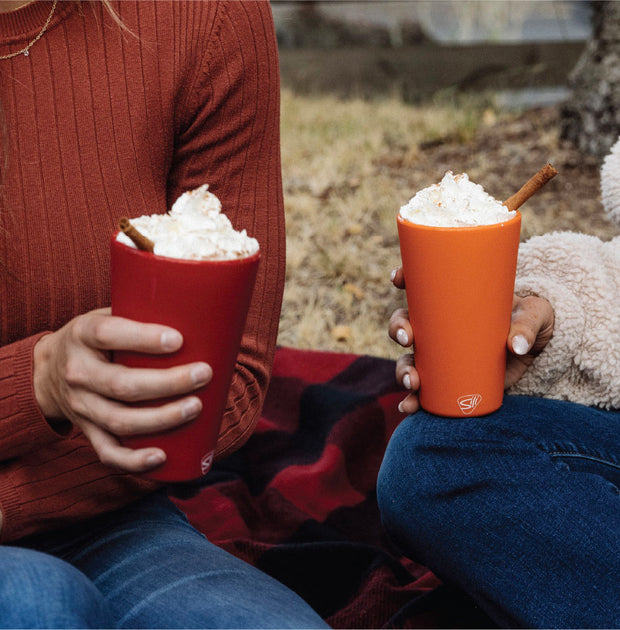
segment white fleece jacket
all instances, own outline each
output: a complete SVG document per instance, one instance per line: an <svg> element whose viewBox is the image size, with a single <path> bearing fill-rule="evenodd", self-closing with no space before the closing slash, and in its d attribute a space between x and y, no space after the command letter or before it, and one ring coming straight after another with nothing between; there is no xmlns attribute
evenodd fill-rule
<svg viewBox="0 0 620 630"><path fill-rule="evenodd" d="M509 390L509 394L526 394L566 400L607 409L620 409L620 235L607 242L591 235L569 232L555 232L532 238L520 246L515 292L519 295L539 295L549 300L555 310L555 322L553 338L521 379ZM605 159L601 169L602 202L608 214L620 225L620 140Z"/></svg>

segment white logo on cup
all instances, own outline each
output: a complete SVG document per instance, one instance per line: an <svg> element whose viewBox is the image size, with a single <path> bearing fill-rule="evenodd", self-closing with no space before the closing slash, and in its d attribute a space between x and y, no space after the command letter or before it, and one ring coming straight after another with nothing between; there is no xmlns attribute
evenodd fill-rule
<svg viewBox="0 0 620 630"><path fill-rule="evenodd" d="M214 456L214 451L210 451L203 456L200 463L201 465L201 474L206 474L210 469L213 462Z"/></svg>
<svg viewBox="0 0 620 630"><path fill-rule="evenodd" d="M465 395L458 398L457 402L461 411L465 415L471 415L478 406L482 400L482 395L478 394L471 394L469 395Z"/></svg>

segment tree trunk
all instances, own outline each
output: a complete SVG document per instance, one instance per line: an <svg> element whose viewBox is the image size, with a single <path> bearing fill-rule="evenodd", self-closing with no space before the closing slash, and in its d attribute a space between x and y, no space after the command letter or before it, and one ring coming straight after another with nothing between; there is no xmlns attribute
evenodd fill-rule
<svg viewBox="0 0 620 630"><path fill-rule="evenodd" d="M592 3L592 35L582 55L569 77L569 84L572 94L563 107L561 114L561 137L574 143L580 151L603 158L620 135L620 3L613 0L596 0Z"/></svg>

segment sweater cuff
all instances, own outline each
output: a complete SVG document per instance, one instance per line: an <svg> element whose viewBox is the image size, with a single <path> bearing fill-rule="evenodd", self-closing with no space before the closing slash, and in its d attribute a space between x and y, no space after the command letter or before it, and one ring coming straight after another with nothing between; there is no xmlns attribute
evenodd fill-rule
<svg viewBox="0 0 620 630"><path fill-rule="evenodd" d="M545 298L552 304L555 316L553 336L547 345L518 382L508 391L512 394L520 394L544 396L557 381L569 372L577 354L583 337L586 318L581 303L573 293L563 285L547 277L533 275L518 277L515 286L515 293L522 297L533 295Z"/></svg>
<svg viewBox="0 0 620 630"><path fill-rule="evenodd" d="M49 426L38 405L34 390L34 348L38 341L49 332L42 332L23 341L17 344L15 357L13 361L16 386L16 392L18 397L20 410L25 417L31 419L35 427L38 425L45 425Z"/></svg>
<svg viewBox="0 0 620 630"><path fill-rule="evenodd" d="M0 455L4 459L21 455L39 446L65 437L54 430L43 415L37 402L34 390L34 363L33 354L35 345L47 332L43 332L3 347L0 359L0 379L4 396L0 398L0 423L3 428L0 438Z"/></svg>

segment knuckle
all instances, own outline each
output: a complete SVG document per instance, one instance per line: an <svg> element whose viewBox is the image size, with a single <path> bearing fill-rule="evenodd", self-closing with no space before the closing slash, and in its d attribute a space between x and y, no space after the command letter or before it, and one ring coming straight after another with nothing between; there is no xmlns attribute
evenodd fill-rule
<svg viewBox="0 0 620 630"><path fill-rule="evenodd" d="M118 400L127 401L134 401L136 397L137 393L135 384L130 379L119 377L111 380L108 385L111 397Z"/></svg>
<svg viewBox="0 0 620 630"><path fill-rule="evenodd" d="M85 406L81 396L77 392L73 390L68 390L65 395L65 399L68 407L73 413L80 417L84 417L87 415Z"/></svg>
<svg viewBox="0 0 620 630"><path fill-rule="evenodd" d="M401 381L405 374L409 373L413 363L411 355L401 355L396 362L396 367L395 372L397 380Z"/></svg>
<svg viewBox="0 0 620 630"><path fill-rule="evenodd" d="M114 434L121 436L128 435L132 432L132 428L130 423L124 418L121 415L115 414L106 420L106 426L109 431Z"/></svg>
<svg viewBox="0 0 620 630"><path fill-rule="evenodd" d="M93 321L91 332L92 338L97 347L102 347L106 344L108 336L108 327L107 322L105 318L98 318Z"/></svg>
<svg viewBox="0 0 620 630"><path fill-rule="evenodd" d="M69 332L74 338L78 339L82 338L86 329L87 325L87 317L84 315L80 315L74 318L72 324L71 321L66 328Z"/></svg>
<svg viewBox="0 0 620 630"><path fill-rule="evenodd" d="M521 303L524 307L530 307L535 306L539 298L536 296L532 295L528 295L524 297L523 296Z"/></svg>
<svg viewBox="0 0 620 630"><path fill-rule="evenodd" d="M86 377L83 363L78 359L74 357L68 357L64 367L64 381L71 386L79 386L84 384Z"/></svg>
<svg viewBox="0 0 620 630"><path fill-rule="evenodd" d="M528 325L530 325L538 319L540 311L536 296L526 296L515 311L513 315L513 321L522 323Z"/></svg>
<svg viewBox="0 0 620 630"><path fill-rule="evenodd" d="M65 399L66 409L69 413L67 415L74 418L82 418L86 417L86 410L80 396L78 396L74 391L70 390L65 393Z"/></svg>
<svg viewBox="0 0 620 630"><path fill-rule="evenodd" d="M397 360L397 365L404 369L408 369L414 365L414 355L411 353L406 353L399 356Z"/></svg>
<svg viewBox="0 0 620 630"><path fill-rule="evenodd" d="M101 448L98 454L100 460L104 465L112 467L116 467L117 463L113 453L109 448Z"/></svg>
<svg viewBox="0 0 620 630"><path fill-rule="evenodd" d="M392 315L392 319L396 321L408 320L408 310L404 308L399 308L394 311Z"/></svg>
<svg viewBox="0 0 620 630"><path fill-rule="evenodd" d="M173 394L180 393L186 391L192 384L191 371L183 366L179 368L172 368L168 373L165 383L162 383L162 387L166 387L166 393Z"/></svg>

